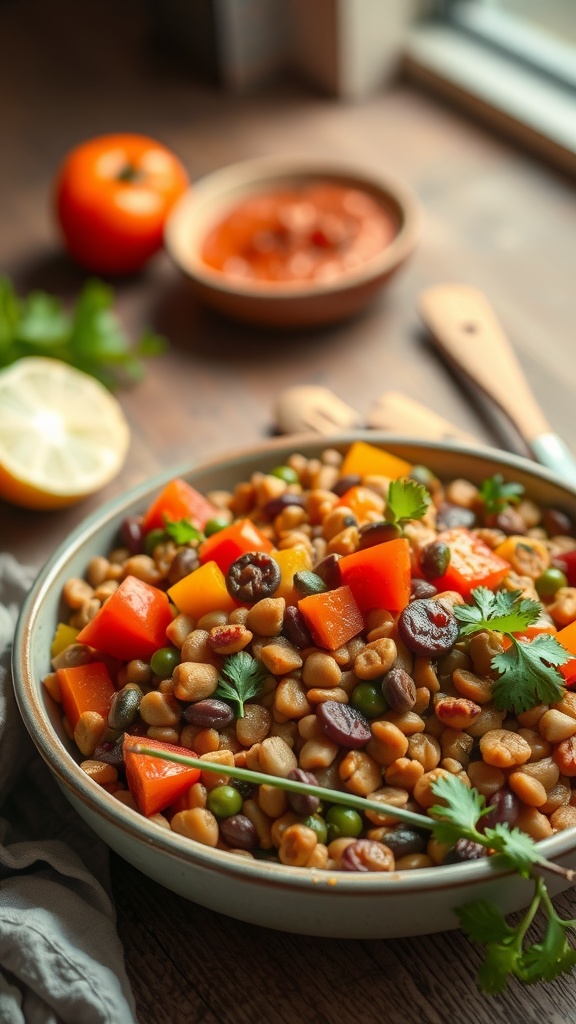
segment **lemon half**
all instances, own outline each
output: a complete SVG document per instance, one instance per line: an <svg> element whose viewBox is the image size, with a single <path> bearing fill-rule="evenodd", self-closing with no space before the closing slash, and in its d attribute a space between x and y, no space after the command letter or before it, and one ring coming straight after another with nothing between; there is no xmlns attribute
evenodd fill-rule
<svg viewBox="0 0 576 1024"><path fill-rule="evenodd" d="M53 509L72 504L102 488L116 476L124 463L130 442L130 430L119 402L99 381L59 360L41 357L25 357L0 372L0 497L19 506L36 509Z"/></svg>

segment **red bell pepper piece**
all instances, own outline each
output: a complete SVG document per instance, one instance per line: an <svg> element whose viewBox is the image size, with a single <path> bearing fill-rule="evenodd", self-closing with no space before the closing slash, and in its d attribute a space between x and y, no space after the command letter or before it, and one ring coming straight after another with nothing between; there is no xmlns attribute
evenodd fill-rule
<svg viewBox="0 0 576 1024"><path fill-rule="evenodd" d="M124 739L123 750L128 787L140 811L148 817L168 807L187 791L190 786L197 782L201 774L199 769L169 761L149 755L137 753L131 748L138 744L144 744L152 748L195 757L194 753L188 749L171 744L126 734Z"/></svg>
<svg viewBox="0 0 576 1024"><path fill-rule="evenodd" d="M298 607L304 618L314 640L319 646L333 650L338 649L364 629L364 619L350 588L346 585L338 588L302 598L298 603Z"/></svg>
<svg viewBox="0 0 576 1024"><path fill-rule="evenodd" d="M338 565L343 583L349 586L361 611L366 612L372 609L379 608L394 612L402 611L410 601L411 572L410 549L407 538L397 538L344 556L339 560Z"/></svg>
<svg viewBox="0 0 576 1024"><path fill-rule="evenodd" d="M166 630L173 618L169 600L165 593L133 576L128 576L103 604L94 617L78 634L77 641L121 660L148 659L157 649L166 645Z"/></svg>
<svg viewBox="0 0 576 1024"><path fill-rule="evenodd" d="M73 729L76 725L83 712L96 712L104 718L108 715L112 698L115 692L114 686L107 668L101 661L59 669L55 672L60 687L62 703L65 715Z"/></svg>
<svg viewBox="0 0 576 1024"><path fill-rule="evenodd" d="M440 532L435 540L447 544L450 549L450 562L446 571L442 576L431 581L439 591L454 590L467 599L474 588L482 586L492 589L502 580L510 570L510 564L491 550L480 538L463 528L455 528Z"/></svg>
<svg viewBox="0 0 576 1024"><path fill-rule="evenodd" d="M164 527L166 520L172 521L189 520L198 530L203 530L207 521L217 515L217 509L209 502L207 498L181 478L175 478L168 483L148 508L144 514L142 525L143 532L147 533L153 529Z"/></svg>
<svg viewBox="0 0 576 1024"><path fill-rule="evenodd" d="M554 556L553 565L562 570L566 574L568 586L572 587L576 586L576 548Z"/></svg>
<svg viewBox="0 0 576 1024"><path fill-rule="evenodd" d="M576 683L576 620L556 633L556 640L564 646L568 652L575 656L569 661L558 668L566 680L566 685L570 687Z"/></svg>
<svg viewBox="0 0 576 1024"><path fill-rule="evenodd" d="M208 537L199 547L199 560L203 564L209 561L215 561L225 576L231 564L239 557L248 552L257 551L269 553L273 550L273 544L254 524L250 519L246 518L233 523Z"/></svg>

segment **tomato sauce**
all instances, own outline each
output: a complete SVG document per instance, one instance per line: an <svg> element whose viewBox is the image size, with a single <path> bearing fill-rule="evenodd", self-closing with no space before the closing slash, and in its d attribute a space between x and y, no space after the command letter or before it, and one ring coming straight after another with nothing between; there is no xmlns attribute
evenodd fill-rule
<svg viewBox="0 0 576 1024"><path fill-rule="evenodd" d="M202 258L207 265L235 279L281 282L309 281L327 282L355 269L385 249L397 235L398 225L393 214L368 194L358 189L317 180L298 188L283 189L249 197L241 202L208 233L202 248Z"/></svg>

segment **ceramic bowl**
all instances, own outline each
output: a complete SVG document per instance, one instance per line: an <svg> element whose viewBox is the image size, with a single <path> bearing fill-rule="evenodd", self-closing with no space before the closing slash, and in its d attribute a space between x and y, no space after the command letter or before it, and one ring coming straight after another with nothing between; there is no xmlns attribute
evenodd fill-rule
<svg viewBox="0 0 576 1024"><path fill-rule="evenodd" d="M197 181L176 204L165 227L165 242L168 253L188 278L200 299L233 319L278 328L310 327L337 321L351 316L372 300L409 256L416 243L418 231L418 204L409 189L381 174L334 161L322 160L268 158L228 166ZM377 200L391 215L396 225L396 233L389 245L376 255L353 270L343 271L335 280L325 283L252 281L233 278L207 265L201 258L201 247L208 231L227 213L247 197L320 179L362 190Z"/></svg>
<svg viewBox="0 0 576 1024"><path fill-rule="evenodd" d="M201 491L230 487L257 470L267 470L283 461L293 450L315 457L326 447L326 439L306 437L276 439L195 468L178 466L110 503L87 519L49 560L31 590L19 618L14 647L13 667L16 696L26 726L64 793L77 812L110 847L146 875L189 900L244 921L296 933L332 937L385 938L430 933L458 927L454 908L473 899L495 900L506 914L528 905L533 887L512 873L495 869L489 859L430 869L385 873L346 873L295 868L239 857L229 852L207 848L168 831L117 801L80 770L74 749L63 728L58 707L47 694L41 681L50 668L49 650L60 607L62 586L68 577L82 574L90 558L113 547L123 517L142 511L172 475L183 475ZM563 486L551 473L523 459L490 449L469 448L459 443L425 443L374 432L352 435L380 445L411 462L427 465L445 480L462 475L476 482L499 471L524 484L528 495L545 504L562 507L576 517L576 489ZM541 843L544 855L566 866L576 867L576 828L557 833ZM347 447L352 436L330 438L330 446ZM558 892L564 884L554 876L549 879L550 892Z"/></svg>

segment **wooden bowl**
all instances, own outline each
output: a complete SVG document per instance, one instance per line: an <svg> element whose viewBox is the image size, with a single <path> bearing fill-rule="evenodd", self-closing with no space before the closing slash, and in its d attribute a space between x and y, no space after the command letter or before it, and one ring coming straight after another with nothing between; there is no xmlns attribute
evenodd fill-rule
<svg viewBox="0 0 576 1024"><path fill-rule="evenodd" d="M226 167L199 180L181 198L173 209L165 228L165 243L168 252L176 264L189 278L200 299L229 317L251 323L276 328L304 328L339 321L355 314L375 297L412 252L418 237L418 203L409 190L383 175L339 162L306 159L270 158L250 161ZM361 190L377 201L394 222L395 233L390 243L357 267L345 270L331 281L275 281L247 280L231 276L210 266L202 259L201 250L207 234L222 218L246 198L283 188L290 188L320 180Z"/></svg>

